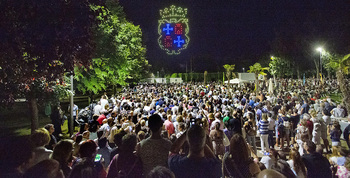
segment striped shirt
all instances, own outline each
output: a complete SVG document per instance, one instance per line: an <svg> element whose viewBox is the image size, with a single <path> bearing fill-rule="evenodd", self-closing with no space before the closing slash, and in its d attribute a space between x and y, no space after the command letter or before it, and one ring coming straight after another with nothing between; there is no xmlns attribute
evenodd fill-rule
<svg viewBox="0 0 350 178"><path fill-rule="evenodd" d="M260 120L258 124L259 128L260 135L261 134L268 134L269 122L267 121Z"/></svg>

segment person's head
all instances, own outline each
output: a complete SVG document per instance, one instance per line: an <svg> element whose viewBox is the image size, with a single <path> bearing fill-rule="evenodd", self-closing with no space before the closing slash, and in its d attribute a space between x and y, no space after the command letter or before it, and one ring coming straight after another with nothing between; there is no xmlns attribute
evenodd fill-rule
<svg viewBox="0 0 350 178"><path fill-rule="evenodd" d="M101 138L98 140L98 145L100 149L105 148L107 144L107 138L105 137Z"/></svg>
<svg viewBox="0 0 350 178"><path fill-rule="evenodd" d="M340 147L339 151L339 155L343 157L347 157L348 155L348 150L343 147Z"/></svg>
<svg viewBox="0 0 350 178"><path fill-rule="evenodd" d="M250 111L247 115L248 120L253 120L254 118L253 119L253 115Z"/></svg>
<svg viewBox="0 0 350 178"><path fill-rule="evenodd" d="M309 113L313 119L314 118L318 115L317 114L316 110L312 109L311 110L310 108Z"/></svg>
<svg viewBox="0 0 350 178"><path fill-rule="evenodd" d="M36 130L35 130L33 134L31 136L31 140L33 147L39 147L47 145L50 141L50 136L49 131L44 128L40 128Z"/></svg>
<svg viewBox="0 0 350 178"><path fill-rule="evenodd" d="M208 129L209 128L209 124L207 118L202 118L202 126L204 129Z"/></svg>
<svg viewBox="0 0 350 178"><path fill-rule="evenodd" d="M221 123L217 122L215 124L215 130L220 130L220 124Z"/></svg>
<svg viewBox="0 0 350 178"><path fill-rule="evenodd" d="M82 158L86 157L91 158L93 157L96 151L97 146L95 142L92 140L86 140L88 141L84 141L81 145L79 151L80 157Z"/></svg>
<svg viewBox="0 0 350 178"><path fill-rule="evenodd" d="M240 162L244 162L248 161L249 157L248 146L245 140L242 135L238 134L234 134L231 139L230 141L230 145L229 152L234 160Z"/></svg>
<svg viewBox="0 0 350 178"><path fill-rule="evenodd" d="M347 170L350 171L350 158L347 157L344 165Z"/></svg>
<svg viewBox="0 0 350 178"><path fill-rule="evenodd" d="M43 127L47 130L48 130L48 131L50 135L55 131L54 126L53 124L48 124Z"/></svg>
<svg viewBox="0 0 350 178"><path fill-rule="evenodd" d="M308 114L306 113L305 113L303 115L303 119L308 120L312 117Z"/></svg>
<svg viewBox="0 0 350 178"><path fill-rule="evenodd" d="M289 157L292 161L293 159L293 162L297 162L297 161L301 160L301 157L297 149L294 148L290 150Z"/></svg>
<svg viewBox="0 0 350 178"><path fill-rule="evenodd" d="M122 139L121 152L126 153L133 153L133 152L135 149L137 143L137 139L136 135L132 134L126 134L128 135L124 135Z"/></svg>
<svg viewBox="0 0 350 178"><path fill-rule="evenodd" d="M302 119L301 121L300 119L300 124L305 127L306 127L307 123L307 120L306 119Z"/></svg>
<svg viewBox="0 0 350 178"><path fill-rule="evenodd" d="M114 119L111 117L110 116L107 120L107 122L110 127L113 126L114 122Z"/></svg>
<svg viewBox="0 0 350 178"><path fill-rule="evenodd" d="M79 144L82 140L83 139L82 134L80 134L76 136L75 142Z"/></svg>
<svg viewBox="0 0 350 178"><path fill-rule="evenodd" d="M294 108L293 110L293 114L298 114L298 109Z"/></svg>
<svg viewBox="0 0 350 178"><path fill-rule="evenodd" d="M333 126L333 128L337 130L341 130L341 127L338 121L334 121Z"/></svg>
<svg viewBox="0 0 350 178"><path fill-rule="evenodd" d="M258 174L257 178L288 178L279 172L271 169L270 169L266 169L262 171Z"/></svg>
<svg viewBox="0 0 350 178"><path fill-rule="evenodd" d="M163 125L163 122L161 118L158 114L152 114L154 115L150 116L148 123L148 125L150 129L152 132L152 134L155 133L159 132Z"/></svg>
<svg viewBox="0 0 350 178"><path fill-rule="evenodd" d="M97 170L94 168L94 164L89 161L89 159L83 158L82 161L79 162L75 165L74 166L70 174L69 178L94 178L99 177Z"/></svg>
<svg viewBox="0 0 350 178"><path fill-rule="evenodd" d="M36 177L45 178L62 178L64 177L63 173L60 168L59 162L53 159L47 159L40 162L31 168L25 173L23 177L26 178L32 178Z"/></svg>
<svg viewBox="0 0 350 178"><path fill-rule="evenodd" d="M139 131L137 134L138 141L141 141L145 139L145 135L146 135L144 131Z"/></svg>
<svg viewBox="0 0 350 178"><path fill-rule="evenodd" d="M156 167L150 171L148 175L147 174L147 178L175 178L175 176L173 172L167 168L162 166L158 166Z"/></svg>
<svg viewBox="0 0 350 178"><path fill-rule="evenodd" d="M146 125L146 121L145 120L141 120L140 123L140 124L142 127Z"/></svg>
<svg viewBox="0 0 350 178"><path fill-rule="evenodd" d="M305 141L303 146L305 150L309 153L314 153L316 150L316 146L311 140L307 140L306 143Z"/></svg>
<svg viewBox="0 0 350 178"><path fill-rule="evenodd" d="M90 132L88 131L84 131L82 135L84 137L82 138L89 139L90 136Z"/></svg>
<svg viewBox="0 0 350 178"><path fill-rule="evenodd" d="M279 158L283 160L287 160L287 157L285 156L287 156L284 151L280 150L279 149L278 154Z"/></svg>
<svg viewBox="0 0 350 178"><path fill-rule="evenodd" d="M191 126L187 132L187 139L189 144L190 150L190 152L195 153L200 153L204 148L206 141L206 136L205 132L203 128L196 124Z"/></svg>
<svg viewBox="0 0 350 178"><path fill-rule="evenodd" d="M208 119L211 121L214 121L215 119L213 113L209 113L208 115Z"/></svg>
<svg viewBox="0 0 350 178"><path fill-rule="evenodd" d="M277 150L276 150L273 148L271 148L269 152L270 153L270 157L276 159L277 160L279 155Z"/></svg>
<svg viewBox="0 0 350 178"><path fill-rule="evenodd" d="M72 154L73 145L71 141L65 140L60 140L62 141L58 142L56 146L54 147L52 155L51 154L52 159L54 159L60 162L61 163L68 163L70 161Z"/></svg>
<svg viewBox="0 0 350 178"><path fill-rule="evenodd" d="M114 135L114 142L118 147L121 146L122 142L122 137L127 134L124 130L123 131L122 129L118 131L117 134Z"/></svg>
<svg viewBox="0 0 350 178"><path fill-rule="evenodd" d="M280 173L289 178L296 178L295 174L293 172L290 167L288 163L284 161L279 160L274 164L272 164L271 169L272 169L279 172Z"/></svg>

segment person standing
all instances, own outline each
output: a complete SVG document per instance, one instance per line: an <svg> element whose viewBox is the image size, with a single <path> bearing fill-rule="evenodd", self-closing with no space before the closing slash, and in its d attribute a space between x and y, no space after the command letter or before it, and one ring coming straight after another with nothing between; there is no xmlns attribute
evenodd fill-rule
<svg viewBox="0 0 350 178"><path fill-rule="evenodd" d="M220 131L220 123L216 122L215 125L215 129L210 131L209 137L210 137L213 143L213 146L214 152L216 156L220 156L219 158L223 156L225 151L225 148L223 142L224 137L224 133L221 129Z"/></svg>
<svg viewBox="0 0 350 178"><path fill-rule="evenodd" d="M206 134L203 128L198 125L193 125L181 136L175 141L171 148L171 153L168 160L170 170L174 173L176 177L187 178L198 177L202 177L217 178L221 177L221 165L220 160L216 158L214 154L210 148L206 143ZM189 147L189 151L188 155L180 155L179 152L186 140L187 140Z"/></svg>
<svg viewBox="0 0 350 178"><path fill-rule="evenodd" d="M223 177L236 177L245 178L256 177L258 173L259 175L260 169L258 165L257 165L249 155L249 150L248 146L243 137L239 134L234 134L236 135L233 135L230 141L230 151L226 153L225 153L224 157L222 161L222 173Z"/></svg>
<svg viewBox="0 0 350 178"><path fill-rule="evenodd" d="M265 113L263 113L261 119L262 120L259 120L258 126L260 134L260 136L261 148L262 152L269 152L268 136L269 130L269 123L267 119L267 114Z"/></svg>
<svg viewBox="0 0 350 178"><path fill-rule="evenodd" d="M157 166L161 166L168 167L167 161L169 152L172 144L170 141L165 139L161 137L161 133L163 124L163 122L161 118L158 114L154 114L149 118L148 125L151 131L151 135L150 137L139 142L136 148L136 152L137 154L140 158L143 164L143 175L148 175L148 174L151 170Z"/></svg>
<svg viewBox="0 0 350 178"><path fill-rule="evenodd" d="M59 134L62 132L61 127L63 119L62 116L62 111L60 105L58 104L59 105L54 106L51 113L50 117L53 125L54 126L54 130L53 135L57 138L59 138Z"/></svg>
<svg viewBox="0 0 350 178"><path fill-rule="evenodd" d="M306 151L307 154L302 155L302 159L307 169L307 177L312 178L331 178L332 176L332 172L330 168L331 166L328 160L320 154L316 152L316 145L310 140L309 140L305 142L303 146Z"/></svg>
<svg viewBox="0 0 350 178"><path fill-rule="evenodd" d="M70 123L70 121L72 120L68 119L68 126L72 124L73 124L73 128L74 127L79 125L77 120L78 112L79 109L77 105L75 104L74 104L72 109L73 111L73 115L72 113L73 119L73 123ZM69 114L70 112L71 106L69 104L68 109ZM70 127L68 128L70 129ZM70 132L70 130L68 131Z"/></svg>
<svg viewBox="0 0 350 178"><path fill-rule="evenodd" d="M247 118L248 116L248 121L245 122L244 127L246 134L246 138L249 145L253 147L254 154L257 154L256 141L255 136L256 138L257 130L255 120L252 113L248 113Z"/></svg>
<svg viewBox="0 0 350 178"><path fill-rule="evenodd" d="M274 137L273 139L274 133L276 120L271 117L272 115L270 112L266 114L268 114L268 120L269 124L268 131L268 138L269 148L274 148L275 143L274 142Z"/></svg>

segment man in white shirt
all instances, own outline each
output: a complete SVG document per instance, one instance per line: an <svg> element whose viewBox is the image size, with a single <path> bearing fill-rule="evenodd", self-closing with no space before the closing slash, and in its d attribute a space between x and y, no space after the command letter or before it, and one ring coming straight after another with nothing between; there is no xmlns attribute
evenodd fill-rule
<svg viewBox="0 0 350 178"><path fill-rule="evenodd" d="M224 128L224 124L222 119L221 118L221 114L220 113L216 113L214 117L215 117L215 119L212 123L210 129L210 130L214 130L215 128L215 126L217 122L220 123L220 130L223 130Z"/></svg>
<svg viewBox="0 0 350 178"><path fill-rule="evenodd" d="M108 100L107 99L106 95L103 95L101 98L101 103L102 109L105 109L105 106L109 104Z"/></svg>
<svg viewBox="0 0 350 178"><path fill-rule="evenodd" d="M102 110L101 102L99 101L97 105L94 107L93 112L94 110L94 115L100 115Z"/></svg>
<svg viewBox="0 0 350 178"><path fill-rule="evenodd" d="M345 112L341 105L338 105L337 108L332 109L331 113L333 117L345 117Z"/></svg>

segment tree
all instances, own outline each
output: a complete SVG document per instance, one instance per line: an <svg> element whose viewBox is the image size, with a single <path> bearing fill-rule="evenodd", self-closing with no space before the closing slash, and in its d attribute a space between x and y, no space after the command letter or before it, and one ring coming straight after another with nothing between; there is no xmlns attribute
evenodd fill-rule
<svg viewBox="0 0 350 178"><path fill-rule="evenodd" d="M129 83L136 82L147 76L149 64L145 58L146 50L142 42L142 33L140 27L134 25L126 20L125 16L121 7L116 1L107 1L105 6L92 6L92 10L103 12L95 18L102 22L94 27L95 31L94 38L96 41L96 51L89 67L80 66L76 66L75 71L75 79L78 81L77 88L84 93L87 92L98 93L99 91L106 90L107 86L126 85Z"/></svg>
<svg viewBox="0 0 350 178"><path fill-rule="evenodd" d="M43 1L31 0L19 0L17 1L5 0L0 2L0 6L1 10L0 15L1 18L0 23L1 28L0 37L1 41L0 46L0 105L9 107L13 104L16 98L23 97L27 99L28 105L31 111L32 131L38 127L38 101L45 95L41 92L50 92L56 86L56 82L61 83L63 82L64 73L72 71L74 64L85 66L88 65L94 50L94 44L92 40L91 26L95 23L95 12L91 11L88 3L84 0L67 1L63 0L47 0Z"/></svg>
<svg viewBox="0 0 350 178"><path fill-rule="evenodd" d="M336 75L338 83L339 86L342 93L343 99L343 103L345 106L348 112L350 111L350 94L348 85L346 81L345 80L344 75L345 75L349 74L350 60L350 54L348 54L344 56L334 55L331 56L329 61L327 65L336 71Z"/></svg>
<svg viewBox="0 0 350 178"><path fill-rule="evenodd" d="M231 74L232 76L232 71L234 70L235 66L236 65L232 65L226 64L222 66L225 68L226 72L226 76L228 80L228 84L230 84Z"/></svg>
<svg viewBox="0 0 350 178"><path fill-rule="evenodd" d="M255 79L256 95L257 97L260 90L259 81L258 82L258 77L259 73L261 75L267 75L267 74L263 72L266 70L268 70L268 68L266 67L263 68L260 64L261 63L255 63L254 65L250 66L249 65L249 69L248 72L250 73L254 73L255 75Z"/></svg>
<svg viewBox="0 0 350 178"><path fill-rule="evenodd" d="M291 62L288 60L278 57L271 57L271 60L269 64L269 72L275 77L285 77L285 76L289 77L293 75L293 71Z"/></svg>
<svg viewBox="0 0 350 178"><path fill-rule="evenodd" d="M208 72L206 70L204 73L204 84L208 83L207 82Z"/></svg>

